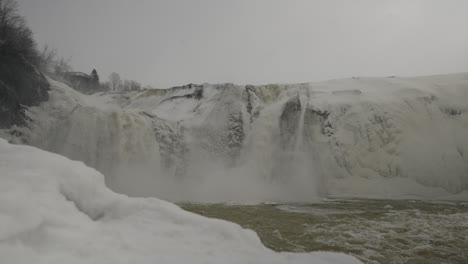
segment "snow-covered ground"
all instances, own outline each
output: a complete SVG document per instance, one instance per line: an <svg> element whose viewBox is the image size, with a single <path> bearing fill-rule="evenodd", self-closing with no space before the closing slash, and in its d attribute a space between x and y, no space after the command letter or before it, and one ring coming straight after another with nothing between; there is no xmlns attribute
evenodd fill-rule
<svg viewBox="0 0 468 264"><path fill-rule="evenodd" d="M155 198L131 198L113 192L105 186L103 175L79 162L29 146L13 145L0 138L0 262L5 264L36 263L103 263L253 263L361 263L353 257L338 253L321 252L296 254L292 253L276 253L264 247L255 233L230 222L207 218L184 211L175 205Z"/></svg>
<svg viewBox="0 0 468 264"><path fill-rule="evenodd" d="M408 78L391 77L381 78L356 78L290 85L239 86L231 84L204 84L121 94L82 95L63 84L51 80L50 101L29 109L29 115L32 121L27 129L20 129L10 138L82 161L104 173L107 182L112 189L131 195L160 197L172 200L225 201L257 202L266 201L312 201L322 196L338 197L411 198L468 200L468 73Z"/></svg>

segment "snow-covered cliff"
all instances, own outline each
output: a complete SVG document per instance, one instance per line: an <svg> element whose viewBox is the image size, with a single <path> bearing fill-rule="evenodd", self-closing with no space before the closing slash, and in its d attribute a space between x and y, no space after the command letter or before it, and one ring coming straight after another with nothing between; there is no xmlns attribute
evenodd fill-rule
<svg viewBox="0 0 468 264"><path fill-rule="evenodd" d="M32 121L29 129L21 130L21 138L28 143L82 161L104 173L108 183L113 189L132 195L150 195L174 200L247 201L268 201L273 200L308 201L325 196L348 196L402 198L468 199L468 73L410 78L357 78L291 85L238 86L231 84L209 85L190 85L163 90L149 90L124 94L103 94L84 96L53 80L49 101L28 111Z"/></svg>

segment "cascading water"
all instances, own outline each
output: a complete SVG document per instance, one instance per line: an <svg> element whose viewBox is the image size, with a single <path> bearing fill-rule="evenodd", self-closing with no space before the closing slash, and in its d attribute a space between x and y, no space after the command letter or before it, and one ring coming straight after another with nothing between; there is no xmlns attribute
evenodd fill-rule
<svg viewBox="0 0 468 264"><path fill-rule="evenodd" d="M305 129L306 125L311 127L311 124L306 124L306 114L309 105L308 103L310 96L309 90L303 89L305 90L299 90L297 97L300 108L300 112L297 125L294 148L292 154L291 163L292 173L287 176L289 181L293 183L291 191L297 191L295 192L306 194L303 199L310 201L319 197L321 185L320 184L320 178L321 176L314 167L316 158L314 157L317 153L310 141L304 140L312 138L303 134L309 131Z"/></svg>
<svg viewBox="0 0 468 264"><path fill-rule="evenodd" d="M303 138L304 130L304 120L305 114L307 107L308 106L307 101L304 100L300 94L298 94L298 97L300 105L300 114L297 127L298 127L297 132L296 140L296 144L294 150L295 154L301 152L301 146L302 148L304 142Z"/></svg>
<svg viewBox="0 0 468 264"><path fill-rule="evenodd" d="M375 87L372 78L368 84L360 82L368 95L364 96L360 90L338 90L343 84L332 83L331 88L316 89L311 85L280 86L190 85L169 90L149 91L128 95L128 99L122 100L105 97L80 95L63 84L52 82L51 101L29 110L32 122L28 131L22 132L27 143L82 161L104 173L109 186L120 192L136 196L154 196L171 200L260 202L265 201L310 201L322 196L336 193L354 194L376 192L388 195L401 195L412 194L438 196L457 194L468 189L468 149L466 133L457 133L457 137L450 137L454 131L468 131L465 101L461 99L459 104L451 98L465 98L463 93L453 92L459 96L452 97L439 93L440 99L429 93L411 90L401 92L393 87L407 87L396 81L387 91L387 97L373 97L374 90L365 86ZM434 138L445 143L426 153L419 153L420 145L429 150ZM124 102L120 105L102 105L102 101ZM434 127L434 118L444 123L444 127ZM426 166L414 166L415 162L424 163ZM442 178L443 171L451 172ZM411 142L423 142L416 146ZM391 91L398 91L398 97ZM390 98L382 102L380 98ZM423 128L426 134L419 133Z"/></svg>

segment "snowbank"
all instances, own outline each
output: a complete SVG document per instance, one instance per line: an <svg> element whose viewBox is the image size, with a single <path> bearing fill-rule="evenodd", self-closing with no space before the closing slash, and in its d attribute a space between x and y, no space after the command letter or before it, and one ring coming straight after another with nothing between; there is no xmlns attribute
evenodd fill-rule
<svg viewBox="0 0 468 264"><path fill-rule="evenodd" d="M104 177L96 170L86 167L83 163L69 160L61 156L36 149L32 147L8 144L5 140L0 139L0 262L5 264L16 263L101 263L274 263L361 263L353 257L338 253L317 252L313 253L276 253L264 247L254 232L243 229L238 225L220 220L210 219L184 211L173 204L153 198L132 198L112 192L104 185Z"/></svg>

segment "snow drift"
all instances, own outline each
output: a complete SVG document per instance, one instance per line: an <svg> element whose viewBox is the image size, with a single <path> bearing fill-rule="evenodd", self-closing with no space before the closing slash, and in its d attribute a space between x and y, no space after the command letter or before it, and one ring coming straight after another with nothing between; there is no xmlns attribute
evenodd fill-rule
<svg viewBox="0 0 468 264"><path fill-rule="evenodd" d="M64 157L27 146L11 145L0 138L0 261L5 264L32 263L171 263L361 263L353 257L337 253L276 253L264 247L255 233L230 222L207 218L184 211L175 205L153 198L132 198L112 192L104 184L104 178L98 171L85 166L82 162L71 161Z"/></svg>
<svg viewBox="0 0 468 264"><path fill-rule="evenodd" d="M51 99L38 107L30 108L29 115L32 120L28 130L20 130L20 138L27 143L82 161L104 173L107 183L115 190L131 195L154 196L175 200L228 201L310 201L323 196L352 196L390 198L468 199L468 73L410 78L356 78L315 83L289 85L239 86L231 84L195 85L120 94L81 95L63 84L52 81Z"/></svg>

